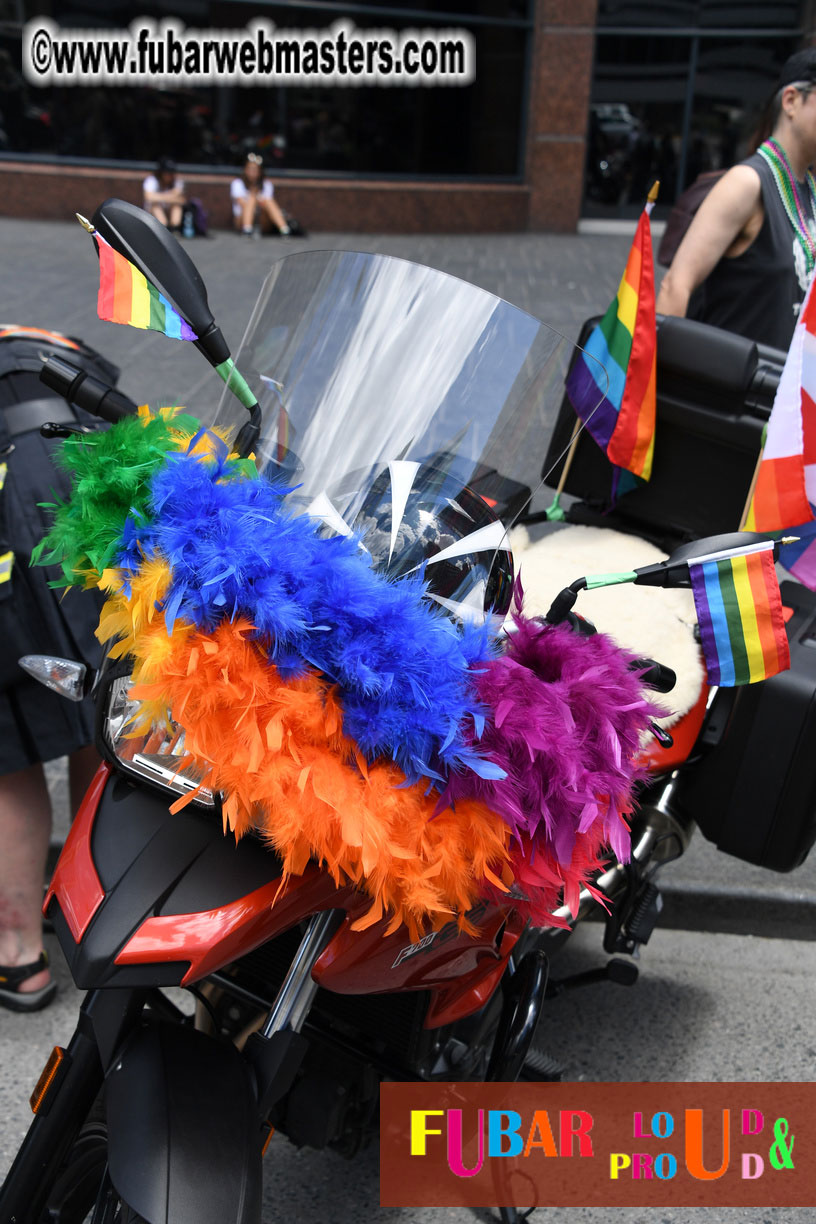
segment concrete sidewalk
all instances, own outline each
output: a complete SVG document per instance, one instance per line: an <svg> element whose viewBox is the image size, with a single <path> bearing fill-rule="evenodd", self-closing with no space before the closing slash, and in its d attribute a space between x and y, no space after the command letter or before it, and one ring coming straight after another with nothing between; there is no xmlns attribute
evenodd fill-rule
<svg viewBox="0 0 816 1224"><path fill-rule="evenodd" d="M187 246L208 287L210 306L235 352L257 294L274 259L297 250L342 249L377 251L423 262L473 282L523 308L574 340L585 318L605 309L616 292L631 240L631 232L585 233L576 235L394 236L324 234L302 239L251 239L220 231L212 238L191 241ZM192 345L168 342L152 334L100 322L96 315L97 262L90 240L77 223L29 222L0 219L0 321L53 327L81 337L121 366L120 386L139 402L180 402L205 418L220 396L221 384ZM732 931L804 939L816 939L816 855L790 875L780 875L741 863L722 854L697 834L686 857L665 869L661 878L666 904L662 924L689 929Z"/></svg>

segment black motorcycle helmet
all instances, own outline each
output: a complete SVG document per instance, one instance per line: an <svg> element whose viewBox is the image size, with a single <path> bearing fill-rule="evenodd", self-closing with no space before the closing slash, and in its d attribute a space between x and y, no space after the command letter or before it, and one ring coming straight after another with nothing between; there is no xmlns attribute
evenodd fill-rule
<svg viewBox="0 0 816 1224"><path fill-rule="evenodd" d="M375 569L395 578L423 572L429 598L460 619L481 618L486 612L504 617L510 607L514 576L512 556L502 522L488 502L449 471L432 464L396 459L376 475L349 525L371 557Z"/></svg>

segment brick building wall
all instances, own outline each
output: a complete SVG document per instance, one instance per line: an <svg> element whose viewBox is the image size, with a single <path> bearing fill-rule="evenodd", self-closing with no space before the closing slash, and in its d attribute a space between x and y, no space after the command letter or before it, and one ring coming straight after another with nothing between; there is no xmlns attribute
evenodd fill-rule
<svg viewBox="0 0 816 1224"><path fill-rule="evenodd" d="M597 0L536 0L533 73L528 121L528 137L526 178L530 191L527 229L534 230L575 231L580 214L586 147L586 133L592 77Z"/></svg>
<svg viewBox="0 0 816 1224"><path fill-rule="evenodd" d="M277 199L308 230L334 232L517 232L527 229L529 190L525 184L465 184L454 182L379 182L375 181L303 179L281 178L276 185ZM0 215L54 220L71 218L76 211L89 215L102 200L113 195L141 205L143 172L125 169L107 169L0 161ZM215 229L230 225L229 174L183 174L189 195L200 197Z"/></svg>

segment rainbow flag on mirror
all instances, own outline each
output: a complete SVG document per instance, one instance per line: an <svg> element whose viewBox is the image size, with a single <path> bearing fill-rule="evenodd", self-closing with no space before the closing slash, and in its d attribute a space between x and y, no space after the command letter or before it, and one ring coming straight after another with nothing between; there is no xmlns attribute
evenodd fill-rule
<svg viewBox="0 0 816 1224"><path fill-rule="evenodd" d="M93 235L99 257L100 279L97 306L100 319L156 331L172 338L195 341L198 337L159 290L128 260L118 252L95 230Z"/></svg>
<svg viewBox="0 0 816 1224"><path fill-rule="evenodd" d="M656 192L656 184L641 215L617 295L586 343L585 351L593 361L579 354L566 381L567 394L577 414L613 464L643 479L650 479L653 458L656 406L655 376L656 366L656 332L654 278L650 218ZM608 374L608 388L602 371L597 362Z"/></svg>
<svg viewBox="0 0 816 1224"><path fill-rule="evenodd" d="M773 556L773 540L757 545L736 557L731 553L711 554L688 564L709 680L711 684L734 686L762 680L790 667L790 656Z"/></svg>

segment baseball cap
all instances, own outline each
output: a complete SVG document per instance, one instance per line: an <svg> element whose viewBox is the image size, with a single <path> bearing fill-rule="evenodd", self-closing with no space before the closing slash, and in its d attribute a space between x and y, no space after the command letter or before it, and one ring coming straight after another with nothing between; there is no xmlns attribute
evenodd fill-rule
<svg viewBox="0 0 816 1224"><path fill-rule="evenodd" d="M798 82L816 83L816 47L810 47L799 51L790 56L783 66L776 87L776 92L788 85Z"/></svg>

